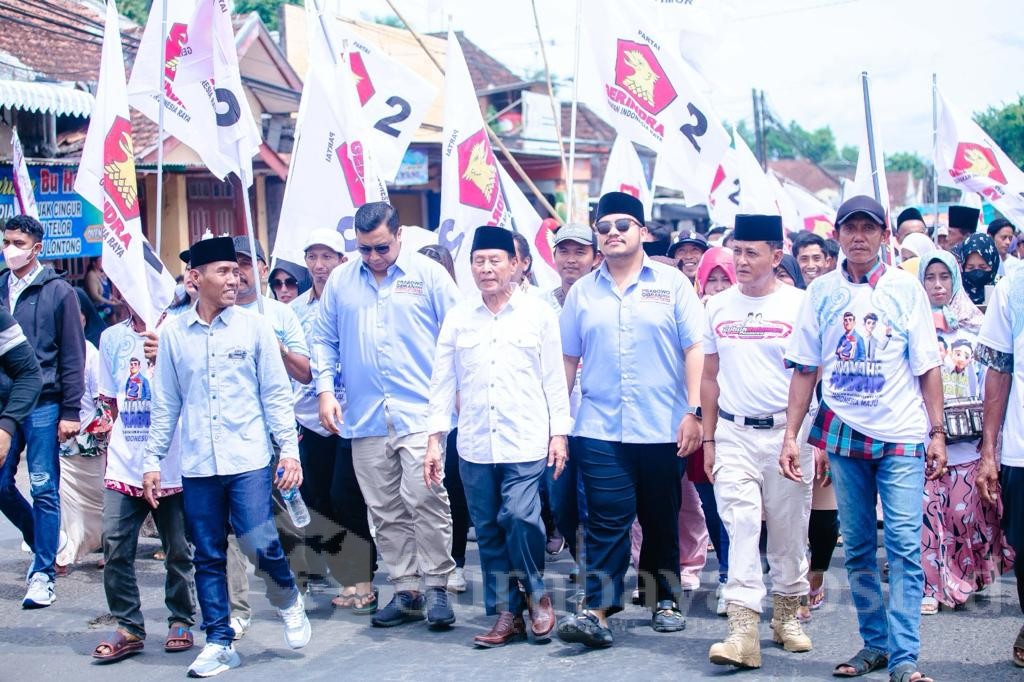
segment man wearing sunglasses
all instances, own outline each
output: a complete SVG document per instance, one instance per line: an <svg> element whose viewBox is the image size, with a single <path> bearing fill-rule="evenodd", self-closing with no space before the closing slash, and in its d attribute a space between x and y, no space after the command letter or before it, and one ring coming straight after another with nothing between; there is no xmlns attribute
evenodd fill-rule
<svg viewBox="0 0 1024 682"><path fill-rule="evenodd" d="M422 474L428 439L427 422L430 383L437 340L443 320L460 298L454 282L443 266L412 249L403 248L397 211L387 202L373 202L360 207L353 218L360 258L336 268L328 279L314 326L314 364L320 423L330 432L352 440L353 467L376 530L376 540L396 593L388 605L373 616L373 626L389 627L426 618L431 629L445 628L456 622L446 591L448 576L456 566L451 554L452 528L449 501L444 487L427 487ZM344 414L334 392L339 365L343 370L340 380L346 395Z"/></svg>
<svg viewBox="0 0 1024 682"><path fill-rule="evenodd" d="M641 249L645 228L642 202L626 193L609 192L598 201L596 229L604 261L598 269L580 279L568 292L560 319L565 369L570 391L575 383L577 366L582 358L582 399L572 435L579 437L578 465L583 477L589 520L586 530L586 609L562 622L557 631L562 640L600 649L614 643L606 618L623 609L624 578L630 559L630 529L635 517L645 530L639 565L641 591L653 608L652 628L660 632L680 631L686 626L676 603L680 591L678 529L683 459L700 445L701 429L697 410L703 359L701 347L705 314L692 286L679 270L653 261Z"/></svg>

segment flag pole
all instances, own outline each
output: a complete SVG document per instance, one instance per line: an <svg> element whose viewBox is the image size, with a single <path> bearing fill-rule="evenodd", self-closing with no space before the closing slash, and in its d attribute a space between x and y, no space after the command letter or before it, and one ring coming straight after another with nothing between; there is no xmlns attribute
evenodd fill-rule
<svg viewBox="0 0 1024 682"><path fill-rule="evenodd" d="M537 11L536 0L531 0L531 5L545 72L545 77L549 100L551 106L559 151L564 175L568 174L567 158L563 142L560 107L554 97L551 74L545 48Z"/></svg>
<svg viewBox="0 0 1024 682"><path fill-rule="evenodd" d="M576 133L578 102L578 91L580 52L582 4L582 0L576 0L576 22L575 29L574 52L573 91L570 113L570 132L568 170L566 179L567 185L566 218L567 222L571 222L574 218L575 198L574 186L575 178Z"/></svg>
<svg viewBox="0 0 1024 682"><path fill-rule="evenodd" d="M246 226L253 271L254 276L257 288L257 306L260 314L264 314L264 306L263 299L264 295L262 279L259 273L256 242L252 218L252 214L249 193L249 187L246 183L246 179L239 175L240 182L242 190Z"/></svg>
<svg viewBox="0 0 1024 682"><path fill-rule="evenodd" d="M164 119L166 99L166 71L167 7L168 0L161 0L161 23L160 46L158 63L159 69L157 158L157 168L155 222L155 253L161 258L162 238L163 161L164 141Z"/></svg>
<svg viewBox="0 0 1024 682"><path fill-rule="evenodd" d="M561 221L561 217L514 157L510 151L489 125L484 126L490 139L499 149L512 168L531 191L538 201L552 217ZM444 69L432 52L426 46L419 35L411 25L397 9L392 0L385 0L390 8L412 36L441 74L445 74Z"/></svg>
<svg viewBox="0 0 1024 682"><path fill-rule="evenodd" d="M932 180L933 202L933 227L938 228L939 203L938 196L938 108L937 73L932 73L932 95L933 113L932 117L933 127L933 165Z"/></svg>
<svg viewBox="0 0 1024 682"><path fill-rule="evenodd" d="M881 195L876 158L873 125L871 111L868 76L868 74L865 70L861 75L863 90L863 95L866 125L868 151L870 163L870 167L874 197L877 202L881 203ZM887 213L890 208L884 207Z"/></svg>

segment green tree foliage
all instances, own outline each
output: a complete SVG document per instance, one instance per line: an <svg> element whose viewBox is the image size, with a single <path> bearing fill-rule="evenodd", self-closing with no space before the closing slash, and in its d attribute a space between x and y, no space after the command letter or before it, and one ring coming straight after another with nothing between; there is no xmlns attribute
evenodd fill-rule
<svg viewBox="0 0 1024 682"><path fill-rule="evenodd" d="M921 179L927 176L929 172L929 166L917 153L909 152L899 152L886 156L885 161L886 171L910 171L915 179Z"/></svg>
<svg viewBox="0 0 1024 682"><path fill-rule="evenodd" d="M834 136L830 127L826 126L813 131L807 131L795 122L791 122L785 129L770 124L765 131L767 152L770 159L781 159L804 158L818 163L839 159ZM736 127L737 132L753 151L755 142L753 132L745 121L741 120Z"/></svg>
<svg viewBox="0 0 1024 682"><path fill-rule="evenodd" d="M1024 94L1017 101L998 107L990 107L985 111L976 115L975 120L992 138L996 143L1010 158L1018 168L1024 167Z"/></svg>
<svg viewBox="0 0 1024 682"><path fill-rule="evenodd" d="M233 11L237 14L244 14L255 11L270 30L276 30L278 23L278 8L283 4L300 4L300 0L236 0ZM151 4L151 0L122 0L118 4L119 12L141 25L145 24Z"/></svg>

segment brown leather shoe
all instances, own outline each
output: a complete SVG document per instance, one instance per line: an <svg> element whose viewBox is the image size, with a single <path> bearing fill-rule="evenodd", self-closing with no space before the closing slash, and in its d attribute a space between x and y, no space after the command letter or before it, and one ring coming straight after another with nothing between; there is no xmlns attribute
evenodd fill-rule
<svg viewBox="0 0 1024 682"><path fill-rule="evenodd" d="M499 614L496 622L493 627L488 633L474 637L473 642L476 646L486 648L493 648L502 646L516 639L525 637L525 623L522 617L506 611Z"/></svg>
<svg viewBox="0 0 1024 682"><path fill-rule="evenodd" d="M531 603L529 611L531 620L531 629L536 639L545 639L549 637L556 625L557 619L549 595L545 594L538 600L536 604Z"/></svg>

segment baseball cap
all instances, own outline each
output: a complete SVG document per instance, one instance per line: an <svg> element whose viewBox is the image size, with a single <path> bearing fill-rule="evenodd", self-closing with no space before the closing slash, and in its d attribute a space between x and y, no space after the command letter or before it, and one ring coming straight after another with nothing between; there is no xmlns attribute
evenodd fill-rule
<svg viewBox="0 0 1024 682"><path fill-rule="evenodd" d="M885 211L881 204L872 198L865 195L857 195L843 202L837 211L837 218L835 224L837 227L854 215L858 213L864 214L882 226L886 226Z"/></svg>
<svg viewBox="0 0 1024 682"><path fill-rule="evenodd" d="M681 247L688 244L695 246L706 252L710 246L705 236L694 231L681 231L676 239L670 246L667 252L668 257L675 258L675 252Z"/></svg>
<svg viewBox="0 0 1024 682"><path fill-rule="evenodd" d="M596 248L596 237L594 231L589 226L577 223L570 223L562 226L555 232L554 241L554 246L567 241L573 241L585 245L589 245Z"/></svg>
<svg viewBox="0 0 1024 682"><path fill-rule="evenodd" d="M244 255L252 258L249 238L245 235L239 235L232 238L235 250L237 255ZM255 240L257 259L266 263L266 258L262 247L259 241Z"/></svg>
<svg viewBox="0 0 1024 682"><path fill-rule="evenodd" d="M340 233L335 230L327 228L316 228L310 232L303 247L304 252L315 245L321 245L329 248L342 255L346 251L344 239Z"/></svg>

